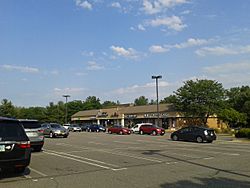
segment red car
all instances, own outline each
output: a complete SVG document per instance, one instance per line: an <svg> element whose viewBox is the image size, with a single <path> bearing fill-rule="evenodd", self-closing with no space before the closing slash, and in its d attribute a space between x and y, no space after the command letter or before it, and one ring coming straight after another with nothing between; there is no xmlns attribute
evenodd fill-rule
<svg viewBox="0 0 250 188"><path fill-rule="evenodd" d="M150 125L144 124L146 125L142 125L139 130L139 132L141 135L146 134L159 135L163 136L165 134L165 130L162 128L158 127L155 125Z"/></svg>
<svg viewBox="0 0 250 188"><path fill-rule="evenodd" d="M115 125L115 126L108 128L108 133L111 134L113 133L122 134L120 135L125 134L131 134L131 130L127 128L123 127L120 125Z"/></svg>

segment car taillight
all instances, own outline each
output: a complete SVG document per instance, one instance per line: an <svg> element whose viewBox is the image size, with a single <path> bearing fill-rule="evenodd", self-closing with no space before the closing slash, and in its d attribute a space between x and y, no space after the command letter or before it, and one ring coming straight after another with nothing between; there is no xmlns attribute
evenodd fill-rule
<svg viewBox="0 0 250 188"><path fill-rule="evenodd" d="M39 129L38 132L43 133L45 131L43 129Z"/></svg>
<svg viewBox="0 0 250 188"><path fill-rule="evenodd" d="M208 135L208 133L206 129L204 132L205 135Z"/></svg>
<svg viewBox="0 0 250 188"><path fill-rule="evenodd" d="M19 147L23 149L30 148L31 147L30 142L30 141L26 141L28 142L21 142L17 144L18 146Z"/></svg>

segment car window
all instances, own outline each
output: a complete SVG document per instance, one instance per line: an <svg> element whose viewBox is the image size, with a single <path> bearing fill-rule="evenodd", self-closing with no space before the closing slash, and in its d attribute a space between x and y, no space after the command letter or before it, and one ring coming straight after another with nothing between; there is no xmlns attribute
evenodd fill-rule
<svg viewBox="0 0 250 188"><path fill-rule="evenodd" d="M21 122L25 129L26 128L33 129L40 128L41 126L39 122L37 121L21 121Z"/></svg>
<svg viewBox="0 0 250 188"><path fill-rule="evenodd" d="M51 127L54 128L59 128L62 127L58 124L51 124Z"/></svg>
<svg viewBox="0 0 250 188"><path fill-rule="evenodd" d="M13 140L11 139L21 138L19 139L25 138L25 133L23 129L22 125L17 122L13 121L0 121L0 138L2 138L2 140L10 139Z"/></svg>

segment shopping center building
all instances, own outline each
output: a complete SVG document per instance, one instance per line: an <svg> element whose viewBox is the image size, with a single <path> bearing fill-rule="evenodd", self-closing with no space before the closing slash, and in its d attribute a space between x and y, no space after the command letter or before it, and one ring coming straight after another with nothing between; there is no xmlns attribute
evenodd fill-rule
<svg viewBox="0 0 250 188"><path fill-rule="evenodd" d="M71 121L75 123L86 124L98 124L106 126L111 126L117 124L127 127L131 127L138 123L152 123L157 125L159 119L159 126L168 129L175 129L187 125L195 124L196 125L200 124L200 122L197 122L197 119L184 117L181 113L177 112L172 104L159 104L159 109L157 112L157 105L134 106L132 105L120 105L116 107L101 109L80 111L71 116ZM214 128L221 128L225 125L215 116L208 118L208 126Z"/></svg>

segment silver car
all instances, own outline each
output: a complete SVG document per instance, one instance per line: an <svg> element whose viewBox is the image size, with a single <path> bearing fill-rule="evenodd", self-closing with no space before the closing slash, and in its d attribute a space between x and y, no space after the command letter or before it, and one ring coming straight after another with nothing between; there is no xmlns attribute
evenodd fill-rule
<svg viewBox="0 0 250 188"><path fill-rule="evenodd" d="M43 126L42 127L44 131L43 130L43 134L50 137L50 138L57 137L62 137L67 138L69 134L69 131L61 125L56 123L45 123L41 125Z"/></svg>
<svg viewBox="0 0 250 188"><path fill-rule="evenodd" d="M41 125L37 120L25 119L19 119L19 121L23 126L27 136L28 136L31 144L31 148L35 151L41 151L42 148L44 144L44 140L43 129L42 130Z"/></svg>

